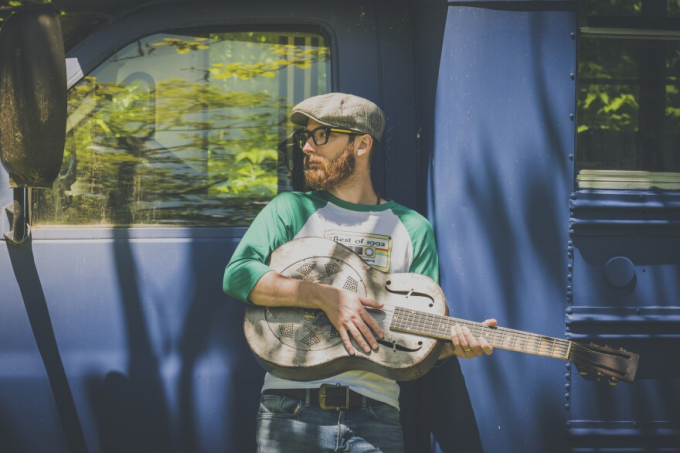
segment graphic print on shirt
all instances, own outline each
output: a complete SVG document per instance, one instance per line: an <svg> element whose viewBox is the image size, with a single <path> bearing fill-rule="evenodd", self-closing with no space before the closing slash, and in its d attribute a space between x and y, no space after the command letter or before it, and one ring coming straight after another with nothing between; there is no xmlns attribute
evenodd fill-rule
<svg viewBox="0 0 680 453"><path fill-rule="evenodd" d="M336 230L327 230L324 237L339 243L349 248L359 255L365 262L374 268L383 272L389 272L392 247L392 240L390 236Z"/></svg>

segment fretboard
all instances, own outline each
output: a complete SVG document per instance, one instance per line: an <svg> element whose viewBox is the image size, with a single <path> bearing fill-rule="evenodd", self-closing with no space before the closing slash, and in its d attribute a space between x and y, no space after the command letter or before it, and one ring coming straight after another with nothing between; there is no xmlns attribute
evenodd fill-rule
<svg viewBox="0 0 680 453"><path fill-rule="evenodd" d="M450 339L452 330L456 324L467 327L475 337L484 337L492 347L502 349L567 360L570 353L571 341L499 327L490 327L485 324L403 308L395 307L390 329L424 336L442 339Z"/></svg>

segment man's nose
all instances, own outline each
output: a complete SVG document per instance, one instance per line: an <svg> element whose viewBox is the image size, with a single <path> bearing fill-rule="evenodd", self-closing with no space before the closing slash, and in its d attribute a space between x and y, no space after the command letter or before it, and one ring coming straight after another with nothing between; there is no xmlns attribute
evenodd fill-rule
<svg viewBox="0 0 680 453"><path fill-rule="evenodd" d="M308 154L316 152L316 150L314 147L313 142L311 136L305 143L305 144L302 149L303 152Z"/></svg>

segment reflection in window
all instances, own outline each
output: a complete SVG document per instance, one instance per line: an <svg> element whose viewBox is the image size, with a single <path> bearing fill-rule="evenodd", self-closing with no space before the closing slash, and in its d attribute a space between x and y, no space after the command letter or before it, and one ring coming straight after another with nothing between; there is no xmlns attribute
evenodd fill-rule
<svg viewBox="0 0 680 453"><path fill-rule="evenodd" d="M604 187L636 188L655 186L654 179L668 179L670 175L663 176L658 173L680 172L680 0L614 0L607 2L588 0L580 3L580 24L577 144L577 166L581 183L593 175L627 179L643 178L646 182L617 185L605 184Z"/></svg>
<svg viewBox="0 0 680 453"><path fill-rule="evenodd" d="M329 91L329 48L322 35L296 32L250 32L210 33L181 32L152 35L128 45L69 91L67 146L61 173L52 190L34 191L33 223L43 225L127 226L132 225L223 226L246 226L265 204L280 191L290 190L291 184L285 156L279 152L279 146L294 129L287 116L293 105L307 97Z"/></svg>

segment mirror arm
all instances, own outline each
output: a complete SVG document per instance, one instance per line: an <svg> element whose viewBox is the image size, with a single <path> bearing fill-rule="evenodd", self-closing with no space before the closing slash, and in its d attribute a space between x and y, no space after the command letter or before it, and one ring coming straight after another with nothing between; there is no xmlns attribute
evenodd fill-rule
<svg viewBox="0 0 680 453"><path fill-rule="evenodd" d="M4 233L5 238L12 244L17 245L21 244L30 238L29 210L28 207L28 188L14 188L14 200L12 204L5 206L5 210L8 216L10 223L10 231Z"/></svg>

